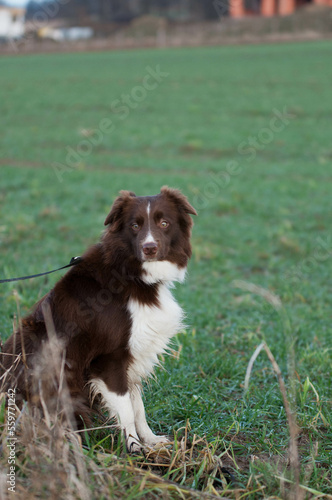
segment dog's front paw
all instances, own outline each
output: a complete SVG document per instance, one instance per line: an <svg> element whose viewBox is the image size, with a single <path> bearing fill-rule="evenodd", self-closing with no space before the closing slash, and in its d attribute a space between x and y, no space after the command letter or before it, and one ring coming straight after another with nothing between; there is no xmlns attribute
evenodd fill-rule
<svg viewBox="0 0 332 500"><path fill-rule="evenodd" d="M170 444L171 442L168 438L167 436L162 436L152 435L148 440L144 440L144 444L151 448L160 448Z"/></svg>
<svg viewBox="0 0 332 500"><path fill-rule="evenodd" d="M128 453L133 454L139 454L143 453L144 449L144 447L143 445L138 439L131 436L129 436L126 440L126 446Z"/></svg>

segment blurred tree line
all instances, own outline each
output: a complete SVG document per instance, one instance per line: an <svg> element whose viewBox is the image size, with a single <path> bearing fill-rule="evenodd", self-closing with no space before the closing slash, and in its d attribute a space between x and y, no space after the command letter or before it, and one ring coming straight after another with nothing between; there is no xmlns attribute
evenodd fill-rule
<svg viewBox="0 0 332 500"><path fill-rule="evenodd" d="M210 20L217 19L220 14L219 10L215 6L213 0L50 0L40 1L30 0L27 6L27 19L42 19L44 13L50 18L58 18L67 19L73 22L88 21L122 23L130 22L134 18L145 15L161 16L173 21L185 21ZM225 4L227 7L227 0L225 0Z"/></svg>

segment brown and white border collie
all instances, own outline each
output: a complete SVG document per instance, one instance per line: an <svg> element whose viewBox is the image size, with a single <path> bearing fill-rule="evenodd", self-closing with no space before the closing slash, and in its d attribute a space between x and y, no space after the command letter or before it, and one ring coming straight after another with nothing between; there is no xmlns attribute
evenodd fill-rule
<svg viewBox="0 0 332 500"><path fill-rule="evenodd" d="M168 441L166 437L155 435L147 424L141 393L141 381L149 376L158 362L158 355L164 352L170 339L183 328L184 313L173 297L170 289L175 281L182 282L185 278L187 263L191 255L190 239L192 224L191 214L196 215L196 211L180 191L164 187L157 196L137 197L133 192L121 191L105 221L107 228L99 243L88 249L78 264L67 272L47 295L37 303L33 312L22 320L19 333L12 335L4 345L1 356L2 374L6 375L10 387L16 386L16 397L30 400L35 370L43 345L48 338L43 312L46 304L51 312L57 337L62 341L65 354L65 376L76 416L88 421L89 396L99 394L111 417L115 417L125 436L128 450L136 452L146 445L151 447Z"/></svg>

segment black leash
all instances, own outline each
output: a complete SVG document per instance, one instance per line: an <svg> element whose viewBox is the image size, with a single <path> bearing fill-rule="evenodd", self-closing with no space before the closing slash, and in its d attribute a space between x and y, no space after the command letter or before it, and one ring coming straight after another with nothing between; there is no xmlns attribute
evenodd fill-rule
<svg viewBox="0 0 332 500"><path fill-rule="evenodd" d="M27 276L16 278L0 280L0 284L3 283L18 281L38 277L56 272L73 266L76 265L83 260L82 258L78 256L79 257L73 257L70 262L69 264L54 270L38 274Z"/></svg>

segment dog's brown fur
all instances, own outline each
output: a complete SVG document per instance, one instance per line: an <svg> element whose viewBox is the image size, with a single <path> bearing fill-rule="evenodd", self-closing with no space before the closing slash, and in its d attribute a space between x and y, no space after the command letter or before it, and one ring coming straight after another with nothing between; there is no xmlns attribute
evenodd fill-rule
<svg viewBox="0 0 332 500"><path fill-rule="evenodd" d="M128 348L128 344L131 328L131 319L126 308L129 298L134 298L143 304L158 306L157 284L147 284L142 279L141 238L134 232L130 222L135 219L138 224L143 224L145 215L144 208L144 198L137 197L131 192L123 191L114 203L105 223L108 227L99 243L89 248L82 257L82 261L68 271L56 284L53 289L37 303L32 313L22 320L19 331L10 337L4 345L0 359L3 375L6 370L7 387L17 387L17 401L34 397L34 370L48 337L43 311L47 303L51 313L58 339L62 342L65 353L65 376L76 414L89 424L89 391L88 382L93 378L99 378L104 381L110 391L123 395L128 389L127 371L132 361L132 356ZM164 187L159 195L148 198L156 208L154 215L156 222L166 213L171 222L170 227L165 230L156 226L156 233L160 242L157 257L160 261L167 259L181 268L186 266L191 254L190 237L192 222L190 215L196 213L187 200L179 191Z"/></svg>

